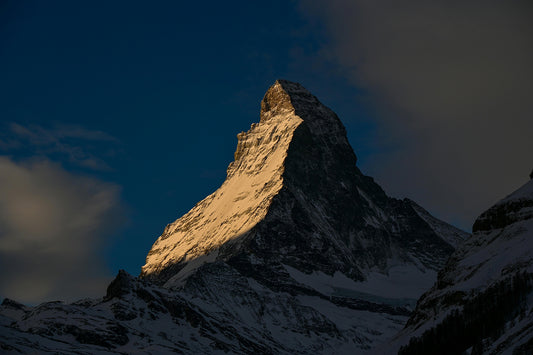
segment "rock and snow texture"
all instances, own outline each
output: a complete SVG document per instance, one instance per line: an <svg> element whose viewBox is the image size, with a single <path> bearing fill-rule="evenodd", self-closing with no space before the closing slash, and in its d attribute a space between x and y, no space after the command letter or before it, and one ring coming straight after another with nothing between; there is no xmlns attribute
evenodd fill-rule
<svg viewBox="0 0 533 355"><path fill-rule="evenodd" d="M473 226L474 235L458 248L450 258L444 269L440 271L436 284L422 296L407 326L393 342L390 350L392 354L402 345L401 354L438 353L460 353L468 349L474 354L533 354L533 179L522 187L480 215Z"/></svg>
<svg viewBox="0 0 533 355"><path fill-rule="evenodd" d="M364 281L369 270L386 274L389 268L400 265L414 265L422 272L440 269L458 241L464 239L467 234L435 219L412 201L390 199L371 178L363 175L356 166L356 157L347 140L345 129L336 115L299 84L278 80L266 93L261 105L261 120L247 132L240 133L235 159L228 168L227 179L218 190L199 203L187 214L168 226L149 252L142 276L170 286L179 286L189 274L206 262L238 260L251 265L266 263L286 264L305 272L322 271L329 275L338 271L357 281Z"/></svg>
<svg viewBox="0 0 533 355"><path fill-rule="evenodd" d="M436 274L458 243L466 238L467 234L435 218L413 201L389 198L373 180L360 172L356 165L356 157L347 139L345 128L335 114L299 84L278 80L267 92L261 103L260 122L239 135L235 159L228 168L227 179L218 190L199 203L187 214L168 226L149 252L142 276L168 288L186 293L194 290L189 281L191 275L206 275L221 268L229 268L236 275L247 278L274 294L287 293L296 297L294 302L306 302L319 313L327 302L340 315L348 309L368 312L392 329L396 329L400 321L392 316L406 317L420 296L435 280ZM354 337L360 338L359 348L368 348L390 334L381 327L370 326L368 335L355 320L350 329ZM249 292L256 293L254 287L248 285ZM211 302L218 302L213 295ZM379 335L369 336L372 331Z"/></svg>
<svg viewBox="0 0 533 355"><path fill-rule="evenodd" d="M71 304L48 302L35 307L27 307L6 299L0 307L0 354L34 353L67 354L158 354L173 353L196 354L308 354L312 353L335 354L362 352L383 337L391 338L405 322L405 314L378 313L337 305L322 295L309 291L294 295L284 292L274 292L252 279L239 274L225 264L211 263L205 266L210 271L191 275L187 292L178 292L157 286L145 280L134 278L122 272L109 287L107 296L101 299L79 301Z"/></svg>
<svg viewBox="0 0 533 355"><path fill-rule="evenodd" d="M260 122L239 135L235 159L228 168L226 180L218 190L200 202L188 213L168 226L154 244L138 279L121 273L111 285L105 298L70 304L46 304L30 309L8 302L0 308L0 325L7 336L0 335L1 348L25 351L33 346L42 351L71 352L66 343L73 342L87 353L108 352L163 352L172 350L185 353L325 353L362 353L389 339L403 327L419 296L435 282L437 273L459 242L469 235L439 220L412 201L392 199L369 177L362 174L356 166L356 157L347 140L345 128L335 114L299 84L278 80L267 92L261 104Z"/></svg>

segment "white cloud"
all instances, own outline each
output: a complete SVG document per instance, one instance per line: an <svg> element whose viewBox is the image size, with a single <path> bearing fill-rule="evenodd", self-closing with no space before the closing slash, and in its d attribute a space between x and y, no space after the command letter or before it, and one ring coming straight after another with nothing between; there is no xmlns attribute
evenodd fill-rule
<svg viewBox="0 0 533 355"><path fill-rule="evenodd" d="M301 2L302 11L326 24L331 42L320 50L330 58L334 58L355 85L365 88L372 94L381 136L396 144L395 152L374 157L368 168L389 191L396 195L412 197L441 216L464 226L471 225L475 216L527 180L527 175L531 168L533 147L533 101L530 96L533 91L533 49L533 14L531 2L525 1L402 1L334 0L322 3L305 0Z"/></svg>
<svg viewBox="0 0 533 355"><path fill-rule="evenodd" d="M55 299L72 300L79 297L100 296L104 294L105 288L111 277L102 254L105 250L106 242L121 216L119 196L120 191L116 185L100 181L96 179L72 174L46 159L20 163L5 157L0 157L0 266L2 273L0 280L0 295L20 301L32 303Z"/></svg>

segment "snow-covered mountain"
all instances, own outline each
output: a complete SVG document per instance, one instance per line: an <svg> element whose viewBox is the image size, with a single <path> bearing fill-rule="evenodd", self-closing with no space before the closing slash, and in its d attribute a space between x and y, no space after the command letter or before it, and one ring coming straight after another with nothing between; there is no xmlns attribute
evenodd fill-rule
<svg viewBox="0 0 533 355"><path fill-rule="evenodd" d="M473 236L457 249L438 276L436 284L422 296L405 329L395 338L389 351L394 354L401 347L400 354L458 354L467 350L473 354L533 354L533 180L530 181L513 193L497 203L479 216L473 226Z"/></svg>
<svg viewBox="0 0 533 355"><path fill-rule="evenodd" d="M356 165L356 157L347 140L345 128L335 114L299 84L278 80L266 93L261 105L261 121L245 133L240 133L234 162L230 164L226 180L218 190L199 203L187 214L168 226L149 252L142 276L168 287L180 286L192 271L209 262L218 261L234 263L233 267L249 271L254 268L256 277L266 270L263 265L274 265L281 271L285 265L308 274L316 270L332 276L337 271L354 281L365 281L370 271L386 274L391 268L411 266L423 273L440 269L454 248L467 234L437 220L412 201L389 198L373 180L360 172ZM278 275L283 279L286 271Z"/></svg>
<svg viewBox="0 0 533 355"><path fill-rule="evenodd" d="M44 351L70 352L80 348L87 352L163 352L172 350L185 353L355 353L369 350L387 340L403 327L419 296L435 282L437 272L467 234L435 218L413 201L390 198L371 178L362 174L356 166L356 157L347 140L345 128L335 114L299 84L278 80L266 93L261 104L260 122L239 135L235 159L228 168L226 180L219 189L196 205L190 212L167 226L150 251L140 277L134 278L121 271L102 300L85 300L73 304L47 303L30 309L7 299L0 308L0 346L7 350L35 348Z"/></svg>

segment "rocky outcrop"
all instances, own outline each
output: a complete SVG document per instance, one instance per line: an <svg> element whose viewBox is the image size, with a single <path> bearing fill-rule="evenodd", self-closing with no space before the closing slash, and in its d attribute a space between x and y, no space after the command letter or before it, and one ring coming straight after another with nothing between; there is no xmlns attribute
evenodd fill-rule
<svg viewBox="0 0 533 355"><path fill-rule="evenodd" d="M132 280L133 280L132 276L128 274L125 270L119 270L118 274L115 279L111 282L107 288L106 297L105 295L104 300L110 300L114 298L121 297L125 296L131 289Z"/></svg>

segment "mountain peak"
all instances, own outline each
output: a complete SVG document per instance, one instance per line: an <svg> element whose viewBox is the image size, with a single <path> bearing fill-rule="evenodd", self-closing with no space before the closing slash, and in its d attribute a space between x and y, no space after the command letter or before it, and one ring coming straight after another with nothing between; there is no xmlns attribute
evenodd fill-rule
<svg viewBox="0 0 533 355"><path fill-rule="evenodd" d="M261 103L261 122L267 121L272 117L285 113L294 113L298 116L298 111L307 110L310 108L314 108L323 106L318 99L300 84L286 80L278 79L266 92Z"/></svg>
<svg viewBox="0 0 533 355"><path fill-rule="evenodd" d="M379 269L385 271L397 260L417 260L411 263L434 269L443 263L453 248L446 240L435 233L425 214L414 210L410 203L392 199L370 178L363 175L356 166L357 159L348 141L345 128L335 113L299 84L284 80L277 80L267 91L261 103L261 121L254 123L248 131L239 133L235 159L228 167L226 180L219 189L200 202L188 213L168 226L149 252L141 275L171 287L182 285L188 277L204 264L224 260L235 260L242 253L244 259L261 258L277 265L289 265L305 272L320 270L328 275L340 271L353 280L364 280L364 270L375 266L374 260L380 260ZM411 250L421 239L432 245L426 254ZM396 220L408 220L406 229L396 225ZM418 222L418 234L411 231Z"/></svg>

